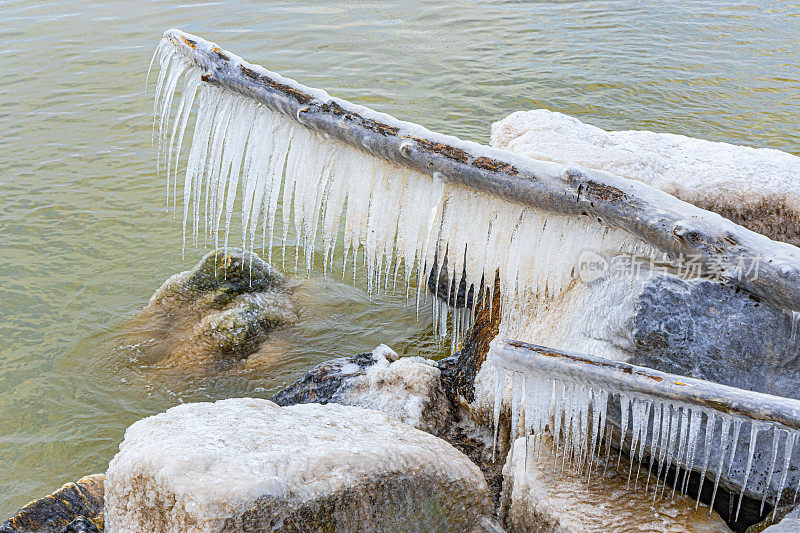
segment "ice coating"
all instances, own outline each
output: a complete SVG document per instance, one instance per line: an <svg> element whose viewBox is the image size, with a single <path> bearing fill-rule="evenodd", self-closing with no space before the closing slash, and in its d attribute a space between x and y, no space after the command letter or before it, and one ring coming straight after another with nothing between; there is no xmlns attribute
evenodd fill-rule
<svg viewBox="0 0 800 533"><path fill-rule="evenodd" d="M372 351L373 357L376 362L368 367L362 375L353 378L349 386L334 394L330 401L344 405L352 405L382 411L394 419L436 435L444 432L449 420L449 405L441 384L441 372L432 361L416 356L399 358L398 354L386 345L380 345ZM353 364L355 371L360 371L358 365Z"/></svg>
<svg viewBox="0 0 800 533"><path fill-rule="evenodd" d="M489 491L478 467L445 441L396 421L377 411L337 405L306 404L282 408L266 400L244 398L177 406L131 425L107 472L105 514L106 530L121 532L154 532L267 531L291 522L299 530L317 530L314 522L336 524L340 530L359 530L364 527L400 531L405 529L464 531L487 509Z"/></svg>
<svg viewBox="0 0 800 533"><path fill-rule="evenodd" d="M231 207L221 200L237 188L224 159L227 152L243 153L243 228L251 250L254 246L256 229L261 225L262 241L272 246L274 216L271 207L280 201L284 207L282 225L284 240L290 223L297 229L306 269L313 259L313 242L322 225L324 271L329 271L340 223L345 228L343 276L352 261L353 278L358 277L359 250L363 256L366 285L376 291L399 278L407 284L424 278L435 257L448 256L447 271L454 274L466 270L468 281L476 284L487 274L499 269L503 299L503 321L512 332L512 319L530 314L521 312L531 302L554 302L573 284L576 253L586 247L651 256L655 250L625 232L580 214L559 215L529 207L486 193L460 187L437 171L429 175L362 152L303 126L303 108L290 118L213 85L201 84L199 113L210 115L202 121L199 115L192 148L200 146L187 171L185 202L192 198L193 234L199 236L201 207L205 205L202 226L210 243L217 245L223 208L228 220ZM679 462L684 472L694 466L699 439L694 428L699 415L692 406L669 405L666 460ZM173 87L172 78L184 75L181 56L160 50L162 63L169 71L159 82L159 123L172 114L169 97L163 96ZM582 407L572 402L562 427L571 434L581 434L581 428L589 425ZM575 448L564 432L563 462L585 463L586 450ZM253 122L243 141L226 130L247 128L249 114L240 108L253 105ZM641 425L635 429L626 427L637 438L639 461L646 450ZM742 420L736 419L728 470L737 452L735 448ZM439 323L447 323L446 311L434 306L432 313ZM457 147L469 145L425 131L425 138L441 138ZM633 403L639 411L653 412L653 405ZM547 174L559 166L534 163ZM328 102L324 91L312 91L312 97ZM783 278L791 279L791 268L781 264ZM650 200L651 190L635 188ZM270 73L278 82L295 83ZM366 117L380 115L363 108ZM243 68L262 69L240 62ZM673 228L682 235L680 223ZM425 197L408 196L414 191ZM408 224L402 223L405 210Z"/></svg>
<svg viewBox="0 0 800 533"><path fill-rule="evenodd" d="M645 182L694 205L719 213L735 222L777 240L800 245L800 157L769 148L753 148L672 134L647 131L608 131L582 122L577 118L543 109L516 112L492 125L492 145L541 160L567 164L577 164Z"/></svg>
<svg viewBox="0 0 800 533"><path fill-rule="evenodd" d="M525 449L529 445L523 437L516 441L503 469L504 485L501 500L506 521L513 531L598 531L683 532L729 532L730 530L718 514L704 507L696 510L692 501L686 496L678 495L674 498L653 502L649 493L636 489L627 481L629 469L636 469L636 475L643 477L646 473L625 459L620 459L615 452L597 461L602 464L595 468L594 476L590 480L573 469L553 468L554 454L551 439L547 436L535 456L529 450L526 458ZM622 460L620 470L613 465ZM606 463L614 463L609 468L605 468Z"/></svg>
<svg viewBox="0 0 800 533"><path fill-rule="evenodd" d="M419 295L433 265L452 277L451 284L460 283L462 271L478 291L482 280L494 280L498 270L506 315L515 316L522 302L554 300L575 282L578 259L585 249L601 249L650 257L663 255L622 229L609 227L592 217L553 214L513 202L377 158L303 126L301 115L297 121L232 91L197 81L198 69L167 41L163 40L156 53L162 67L157 83L155 117L159 163L173 183L189 105L197 100L197 116L187 162L183 193L184 237L216 247L228 247L231 221L238 195L241 208L242 248L252 251L259 241L269 251L281 239L286 260L309 271L314 259L316 237L321 235L323 271L330 273L335 250L341 245L343 260L340 273L363 281L371 293L401 283L409 287L416 284ZM469 325L469 311L459 310L449 318L447 307L434 302L431 314L443 334L451 322L454 349L459 334ZM290 225L296 229L298 246L293 254L284 250ZM179 106L174 104L177 87L183 86ZM282 220L276 220L277 206L282 205Z"/></svg>
<svg viewBox="0 0 800 533"><path fill-rule="evenodd" d="M689 472L697 469L714 484L714 497L721 479L740 487L739 506L745 494L772 502L788 497L786 478L792 470L797 477L798 463L793 457L793 444L800 433L800 402L714 385L664 373L649 372L655 384L673 380L677 387L688 389L683 401L673 399L677 394L656 392L659 385L639 386L636 380L618 380L623 389L610 386L614 378L593 380L589 377L573 370L573 366L550 362L561 355L542 349L540 355L520 349L512 354L506 350L509 344L494 340L488 358L497 374L494 412L498 420L501 404L509 398L501 393L509 382L515 382L510 397L512 437L524 430L528 455L538 456L545 435L552 439L552 453L561 468L571 468L589 478L595 464L602 464L602 438L607 437L606 450L612 436L619 442L628 442L630 461L627 482L633 489L640 487L638 468L658 462L660 468L648 472L644 488L652 491L654 499L687 493ZM758 438L769 438L771 454L764 472L752 468ZM786 419L768 414L782 403L786 403ZM609 405L619 405L620 417L613 420L608 417ZM524 412L524 426L517 423L516 412ZM598 365L596 361L583 356L576 361ZM741 446L737 449L740 434L750 435ZM667 467L671 463L677 469L672 477ZM544 357L540 365L528 357ZM630 373L625 367L620 366L622 376ZM745 465L743 469L735 468L736 460ZM702 398L708 387L708 401ZM767 403L757 404L762 396ZM524 387L524 395L515 391ZM748 409L739 414L734 409Z"/></svg>

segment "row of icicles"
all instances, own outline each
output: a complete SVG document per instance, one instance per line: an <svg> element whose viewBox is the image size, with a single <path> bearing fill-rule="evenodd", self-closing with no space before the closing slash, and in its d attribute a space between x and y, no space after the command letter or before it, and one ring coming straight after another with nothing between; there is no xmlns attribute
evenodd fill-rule
<svg viewBox="0 0 800 533"><path fill-rule="evenodd" d="M523 302L558 299L574 282L577 261L584 250L608 251L652 258L664 255L620 229L611 228L590 217L569 217L540 211L442 181L433 176L401 167L319 134L292 119L240 95L202 82L201 71L176 51L169 40L162 40L155 54L161 66L155 91L153 140L157 146L157 166L166 176L167 204L177 209L179 161L192 109L197 109L183 185L183 244L189 237L197 245L202 231L206 244L228 250L234 210L240 209L242 248L253 251L259 229L267 260L272 263L273 243L280 240L283 260L291 226L296 232L295 262L310 272L316 251L322 255L323 274L331 272L337 246L342 248L342 278L350 267L354 280L361 276L371 294L401 284L408 290L416 284L417 310L428 278L447 273L448 294L458 293L453 286L481 287L480 295L492 295L499 279L501 321L507 323ZM611 393L583 384L568 384L542 376L515 377L513 390L512 419L524 418L525 435L531 435L534 454L549 423L563 465L570 464L591 474L593 459L604 441L608 450L610 439L604 438L608 399L617 396L622 406L622 432L633 435L631 456L641 464L645 455L660 466L651 486L649 472L645 487L663 494L667 475L662 466L674 459L685 472L678 490L686 491L688 472L701 460L703 475L715 467L714 498L723 468L731 469L743 420L700 408ZM458 307L448 320L449 307L433 297L432 316L440 337L452 322L452 349L471 322L478 300ZM782 434L785 452L780 487L784 485L797 432L774 428L771 479ZM709 451L714 441L724 450L716 465L709 464L709 452L696 457L698 441ZM751 443L764 426L751 422ZM747 486L753 449L749 461L743 476ZM495 402L495 419L499 417L499 399Z"/></svg>
<svg viewBox="0 0 800 533"><path fill-rule="evenodd" d="M483 278L489 282L483 294L493 294L495 278L500 280L501 308L517 309L518 302L555 299L574 283L577 260L585 249L607 250L653 257L659 253L620 229L611 228L590 217L570 217L544 212L450 183L378 158L314 131L292 119L238 94L200 81L201 71L177 51L169 40L162 40L155 55L161 66L155 91L154 126L158 166L166 176L167 203L177 209L179 160L192 110L197 109L183 186L183 240L199 241L201 232L208 245L228 250L234 210L240 210L242 248L253 251L258 232L270 263L274 242L280 241L284 256L291 225L296 233L295 261L310 272L315 252L321 253L323 273L330 273L337 247L342 250L342 276L352 269L353 279L363 278L369 293L403 284L407 292L415 284L419 301L432 264L447 273L450 289L464 275L467 286L479 287ZM446 310L433 310L439 324ZM469 322L459 315L450 324Z"/></svg>
<svg viewBox="0 0 800 533"><path fill-rule="evenodd" d="M540 452L546 428L553 437L554 455L562 468L571 467L585 473L589 482L593 469L605 446L606 465L611 451L611 435L606 435L607 427L612 429L608 415L609 402L620 405L620 443L630 434L630 451L631 465L627 482L637 489L642 464L648 472L643 489L653 491L654 499L666 491L668 470L665 465L676 465L671 494L688 492L689 474L699 465L700 483L697 494L698 506L706 474L713 474L713 491L709 508L711 513L722 474L731 475L742 428L749 426L749 447L746 453L746 466L741 473L742 487L735 515L736 520L749 481L759 432L772 432L772 441L769 470L763 481L761 513L766 502L770 481L777 475L778 487L773 503L776 509L785 488L798 431L770 422L761 422L724 413L708 408L609 391L576 381L571 382L540 375L525 375L519 372L507 372L498 368L495 380L494 419L494 448L497 443L503 397L508 381L511 381L511 443L519 436L526 436L526 453L533 457ZM800 487L799 478L792 501L796 501ZM782 460L778 461L780 446L783 450ZM718 450L715 462L712 456L712 450Z"/></svg>

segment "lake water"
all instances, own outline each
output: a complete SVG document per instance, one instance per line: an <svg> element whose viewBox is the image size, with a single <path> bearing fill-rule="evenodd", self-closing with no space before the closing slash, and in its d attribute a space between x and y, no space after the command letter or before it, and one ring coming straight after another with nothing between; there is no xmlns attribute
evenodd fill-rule
<svg viewBox="0 0 800 533"><path fill-rule="evenodd" d="M650 129L756 146L769 146L800 155L800 5L762 0L753 6L720 1L614 2L472 2L447 0L391 2L118 2L0 0L0 246L0 520L27 502L85 474L104 471L130 423L178 403L246 395L267 397L319 361L366 351L383 342L406 354L440 355L425 320L416 321L413 307L393 295L370 299L361 287L330 281L323 284L319 271L301 282L303 317L300 332L282 360L266 373L205 379L155 380L120 330L168 276L191 267L205 252L191 248L180 259L180 221L164 211L163 182L156 176L150 129L152 104L143 94L147 65L163 30L175 26L212 40L244 57L314 87L450 134L486 143L491 123L519 109L549 108L609 129Z"/></svg>

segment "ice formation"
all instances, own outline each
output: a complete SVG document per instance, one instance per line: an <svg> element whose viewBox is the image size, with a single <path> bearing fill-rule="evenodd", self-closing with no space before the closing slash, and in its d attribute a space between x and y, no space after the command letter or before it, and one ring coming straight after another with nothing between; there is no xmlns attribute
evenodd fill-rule
<svg viewBox="0 0 800 533"><path fill-rule="evenodd" d="M646 477L629 475L628 482L632 487L651 491L655 498L687 492L689 472L699 469L703 480L707 476L715 481L711 507L723 472L741 485L740 505L745 492L760 494L763 501L773 505L788 494L796 496L800 485L789 487L786 482L791 470L797 479L797 463L792 461L800 431L775 421L757 420L727 411L731 408L721 400L719 408L687 402L670 401L645 394L613 389L582 379L581 375L550 375L545 371L521 373L505 360L502 349L495 340L490 355L496 372L495 381L494 428L499 428L502 404L509 382L511 387L511 442L522 436L526 438L525 454L539 455L543 438L552 438L552 446L556 464L582 472L589 480L599 464L605 465L611 450L612 430L620 442L628 442L632 466L645 467ZM752 468L758 438L768 440L771 451L768 472L754 472ZM732 472L737 457L744 458L745 468L738 472ZM616 417L610 417L609 408L619 407L618 428ZM668 477L670 464L677 466L674 475ZM747 443L747 449L737 449L743 442ZM750 435L746 440L740 440L740 435Z"/></svg>
<svg viewBox="0 0 800 533"><path fill-rule="evenodd" d="M288 117L229 90L200 82L200 71L164 39L155 53L161 65L155 92L154 120L159 165L175 203L180 154L189 118L196 101L197 114L187 162L183 191L183 239L202 240L213 247L228 247L235 203L240 205L242 245L247 251L256 248L258 234L271 259L273 243L281 242L284 250L291 225L298 236L293 261L310 271L315 251L321 256L324 273L331 273L336 249L342 247L341 275L362 278L371 293L399 283L416 288L418 297L433 266L446 272L458 284L464 271L467 283L479 288L483 280L491 284L499 270L503 305L510 317L519 313L521 302L553 300L574 283L579 255L587 248L654 256L658 252L621 229L610 227L589 216L573 217L548 213L463 187L373 156L302 126L302 116ZM459 333L468 323L465 310L448 317L448 310L434 299L432 315L443 331L449 322ZM316 246L319 235L322 249Z"/></svg>
<svg viewBox="0 0 800 533"><path fill-rule="evenodd" d="M263 399L238 398L209 403L183 404L135 423L127 429L119 452L110 463L106 476L105 510L106 530L120 532L315 531L330 528L342 531L467 530L489 507L488 487L478 467L444 440L396 421L382 412L333 404L305 404L283 408Z"/></svg>
<svg viewBox="0 0 800 533"><path fill-rule="evenodd" d="M242 247L253 251L259 238L271 261L274 242L286 248L290 226L297 233L294 264L309 271L318 253L325 273L333 273L337 248L342 250L341 275L363 280L370 293L400 284L420 295L433 267L448 272L452 284L461 282L461 274L485 295L492 294L495 272L499 273L503 328L509 335L526 330L538 307L559 301L576 283L576 267L585 249L663 259L663 255L631 234L589 216L553 214L513 202L390 162L323 135L303 125L302 109L290 117L229 90L201 81L201 71L164 39L155 53L162 67L156 84L154 118L159 167L166 175L167 193L176 202L179 161L190 115L196 102L197 111L183 185L183 236L216 247L228 248L236 203L240 206ZM715 490L723 470L731 470L736 455L753 454L756 438L771 435L775 459L769 472L750 472L752 460L739 476L743 492L757 485L766 497L780 495L790 469L797 436L795 429L749 420L698 406L621 393L580 381L570 382L528 373L511 376L513 437L521 426L534 454L545 428L552 433L561 465L575 467L591 475L594 458L611 444L607 435L608 405L621 405L622 437L630 438L633 462L658 462L662 472L630 480L634 486L642 484L656 495L667 493L667 464L678 464L681 477L671 481L676 491L686 491L687 473L697 465L715 477ZM433 299L432 316L443 327L450 321L447 307ZM504 396L504 374L499 370L494 412L497 419ZM468 325L468 311L462 310L451 317L456 330ZM740 433L749 437L749 450L736 450Z"/></svg>
<svg viewBox="0 0 800 533"><path fill-rule="evenodd" d="M513 450L503 468L503 493L501 497L503 518L510 531L582 531L615 531L721 533L731 531L716 512L709 513L705 504L695 508L695 503L689 497L679 496L654 502L651 493L633 489L633 483L628 482L628 473L635 468L639 477L644 477L647 472L632 465L614 451L594 468L594 474L590 480L573 469L552 468L557 458L553 453L552 440L548 437L537 450L536 456L526 452L526 439L520 438L513 444ZM603 468L606 462L612 464L611 468Z"/></svg>

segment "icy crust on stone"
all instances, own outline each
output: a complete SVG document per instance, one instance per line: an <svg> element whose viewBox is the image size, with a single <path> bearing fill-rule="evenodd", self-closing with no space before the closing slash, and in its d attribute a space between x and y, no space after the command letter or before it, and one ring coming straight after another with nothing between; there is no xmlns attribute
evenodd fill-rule
<svg viewBox="0 0 800 533"><path fill-rule="evenodd" d="M306 404L282 408L266 400L245 398L177 406L161 414L138 421L127 430L119 452L110 463L106 483L106 522L110 531L194 532L251 530L312 531L334 526L336 531L383 530L423 530L464 531L488 506L488 489L479 468L445 441L391 419L385 413L339 405Z"/></svg>
<svg viewBox="0 0 800 533"><path fill-rule="evenodd" d="M647 131L606 131L564 114L539 109L515 112L492 126L491 142L494 147L509 150L537 159L566 164L576 164L644 182L701 208L719 213L737 223L773 239L800 245L800 158L775 149L747 147L672 134Z"/></svg>
<svg viewBox="0 0 800 533"><path fill-rule="evenodd" d="M560 532L598 532L617 531L718 533L731 531L716 512L710 512L706 505L697 506L689 497L681 496L655 501L650 493L640 490L648 473L631 466L627 459L622 459L614 452L594 467L596 473L589 479L570 468L562 466L561 457L553 454L553 446L549 439L533 454L524 438L516 440L503 469L504 480L501 500L506 526L513 532L536 531L541 533ZM628 480L630 472L639 479L640 488L636 490Z"/></svg>
<svg viewBox="0 0 800 533"><path fill-rule="evenodd" d="M394 419L431 433L438 434L443 432L450 417L449 404L441 385L441 372L432 362L421 357L408 357L400 358L392 349L385 345L379 345L372 353L375 363L332 396L331 401L346 405L352 405L384 412ZM347 370L343 366L342 373Z"/></svg>

